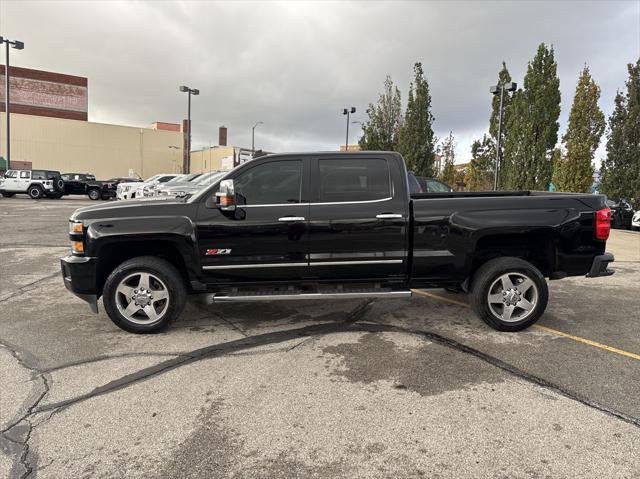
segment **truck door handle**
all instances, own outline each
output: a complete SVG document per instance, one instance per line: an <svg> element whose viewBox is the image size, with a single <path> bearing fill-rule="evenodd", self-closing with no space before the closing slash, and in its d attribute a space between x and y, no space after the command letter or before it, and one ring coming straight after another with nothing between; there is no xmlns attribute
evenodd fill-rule
<svg viewBox="0 0 640 479"><path fill-rule="evenodd" d="M402 214L379 214L375 216L378 219L400 219L403 217Z"/></svg>
<svg viewBox="0 0 640 479"><path fill-rule="evenodd" d="M305 219L304 217L294 216L284 216L286 217L282 217L278 218L278 221L281 222L296 222L305 221Z"/></svg>

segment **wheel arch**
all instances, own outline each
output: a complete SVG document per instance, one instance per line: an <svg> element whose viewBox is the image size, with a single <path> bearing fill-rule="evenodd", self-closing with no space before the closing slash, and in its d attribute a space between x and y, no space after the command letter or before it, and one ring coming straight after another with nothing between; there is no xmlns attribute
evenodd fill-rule
<svg viewBox="0 0 640 479"><path fill-rule="evenodd" d="M144 256L151 256L161 258L172 264L180 273L185 284L189 285L189 276L184 258L178 246L175 242L168 239L149 240L147 239L130 239L132 240L112 242L101 245L99 250L96 277L96 289L98 297L102 295L105 283L107 278L115 268L127 260Z"/></svg>
<svg viewBox="0 0 640 479"><path fill-rule="evenodd" d="M555 271L557 262L557 235L551 231L538 231L537 232L494 234L490 234L483 236L476 241L474 253L469 266L469 278L484 264L493 259L504 257L516 257L531 263L547 278Z"/></svg>

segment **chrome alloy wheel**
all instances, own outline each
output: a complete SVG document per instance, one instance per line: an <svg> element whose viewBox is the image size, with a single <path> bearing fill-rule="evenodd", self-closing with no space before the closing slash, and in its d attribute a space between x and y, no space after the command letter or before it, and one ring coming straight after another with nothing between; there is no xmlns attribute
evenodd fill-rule
<svg viewBox="0 0 640 479"><path fill-rule="evenodd" d="M505 322L518 322L528 317L534 309L538 300L538 289L532 280L524 274L514 272L503 274L494 281L489 289L487 296L488 305L493 315Z"/></svg>
<svg viewBox="0 0 640 479"><path fill-rule="evenodd" d="M118 310L127 320L137 324L151 324L161 319L167 311L170 299L168 290L164 282L154 275L145 272L131 274L127 276L117 285L115 302Z"/></svg>

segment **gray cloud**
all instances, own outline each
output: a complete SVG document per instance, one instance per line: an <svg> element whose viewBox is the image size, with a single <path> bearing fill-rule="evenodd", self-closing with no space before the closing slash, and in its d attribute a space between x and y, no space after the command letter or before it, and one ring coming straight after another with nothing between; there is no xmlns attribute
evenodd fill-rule
<svg viewBox="0 0 640 479"><path fill-rule="evenodd" d="M586 61L602 89L601 106L608 115L612 110L615 91L624 87L626 64L640 57L640 1L554 2L325 2L40 2L3 0L0 6L0 33L26 42L26 49L13 55L14 65L89 76L90 120L142 126L157 120L178 122L186 113L186 98L176 88L182 83L202 90L193 103L194 146L202 146L217 142L217 126L227 125L231 144L250 146L252 124L262 119L255 138L259 147L273 151L335 149L344 141L345 118L340 114L341 108L354 105L359 109L353 119L362 121L367 104L376 99L386 75L390 74L406 96L413 62L422 61L431 86L436 133L443 138L451 129L458 139L458 157L468 159L470 142L486 131L491 99L487 88L495 82L502 59L506 61L515 81L521 84L526 67L540 41L555 45L562 91L561 131L565 127L579 71ZM360 130L353 124L351 142L355 142Z"/></svg>

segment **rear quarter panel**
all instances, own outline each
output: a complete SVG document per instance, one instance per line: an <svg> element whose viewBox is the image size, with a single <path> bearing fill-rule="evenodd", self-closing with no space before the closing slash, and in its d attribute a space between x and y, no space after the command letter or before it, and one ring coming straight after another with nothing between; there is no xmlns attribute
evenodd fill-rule
<svg viewBox="0 0 640 479"><path fill-rule="evenodd" d="M605 242L594 239L594 211L604 204L604 197L593 195L536 194L529 196L495 197L451 197L416 199L412 200L413 214L413 253L412 278L415 282L464 281L472 270L480 243L485 248L495 242L497 249L502 248L500 236L516 247L519 240L523 243L533 238L551 242L553 248L552 271L566 271L569 275L586 274L594 255L604 252Z"/></svg>

